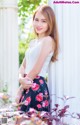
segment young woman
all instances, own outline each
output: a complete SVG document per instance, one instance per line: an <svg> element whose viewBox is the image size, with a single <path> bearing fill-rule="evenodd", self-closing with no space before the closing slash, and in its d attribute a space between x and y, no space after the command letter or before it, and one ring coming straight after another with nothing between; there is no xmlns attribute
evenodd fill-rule
<svg viewBox="0 0 80 125"><path fill-rule="evenodd" d="M34 30L37 36L37 39L32 40L28 49L25 54L25 56L22 63L20 67L19 74L19 81L21 85L20 88L23 91L19 91L18 95L19 93L21 96L21 97L16 99L17 103L22 103L22 104L19 108L19 110L26 112L29 111L30 108L33 108L39 111L45 111L49 112L50 110L50 97L48 89L46 82L45 77L50 61L56 62L55 61L57 60L58 52L58 35L55 16L53 9L50 6L46 5L41 5L43 6L39 6L37 10L35 12L33 16L33 24Z"/></svg>

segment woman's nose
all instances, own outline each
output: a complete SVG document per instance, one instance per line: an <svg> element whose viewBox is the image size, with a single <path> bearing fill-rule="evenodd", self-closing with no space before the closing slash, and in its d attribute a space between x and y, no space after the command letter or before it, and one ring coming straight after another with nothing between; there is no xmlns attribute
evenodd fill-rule
<svg viewBox="0 0 80 125"><path fill-rule="evenodd" d="M38 26L42 26L42 23L40 22L37 23Z"/></svg>

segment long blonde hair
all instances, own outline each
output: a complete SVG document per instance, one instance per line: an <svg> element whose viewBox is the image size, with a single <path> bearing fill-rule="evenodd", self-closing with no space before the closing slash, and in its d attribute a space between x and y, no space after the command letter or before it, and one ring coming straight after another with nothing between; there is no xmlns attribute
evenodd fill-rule
<svg viewBox="0 0 80 125"><path fill-rule="evenodd" d="M51 60L53 61L53 62L57 60L58 52L58 47L59 49L58 44L58 40L59 42L58 37L58 32L56 22L55 14L53 10L50 6L46 5L42 5L38 7L33 16L33 21L35 18L35 16L38 11L39 11L43 14L47 21L48 25L48 30L46 32L46 37L47 35L52 37L54 42L55 42L55 46L54 53ZM39 35L36 33L35 31L36 35Z"/></svg>

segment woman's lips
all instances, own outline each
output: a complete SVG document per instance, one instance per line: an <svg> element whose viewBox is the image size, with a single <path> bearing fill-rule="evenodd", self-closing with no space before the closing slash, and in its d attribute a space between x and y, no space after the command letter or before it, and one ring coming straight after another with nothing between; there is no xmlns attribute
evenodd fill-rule
<svg viewBox="0 0 80 125"><path fill-rule="evenodd" d="M41 28L35 28L39 31L43 29Z"/></svg>

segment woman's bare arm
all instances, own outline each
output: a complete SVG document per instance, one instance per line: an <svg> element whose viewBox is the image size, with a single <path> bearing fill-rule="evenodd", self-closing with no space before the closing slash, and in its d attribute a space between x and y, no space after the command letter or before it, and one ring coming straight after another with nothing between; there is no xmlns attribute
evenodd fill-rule
<svg viewBox="0 0 80 125"><path fill-rule="evenodd" d="M19 77L23 77L25 72L26 64L26 59L24 58L22 63L19 69Z"/></svg>
<svg viewBox="0 0 80 125"><path fill-rule="evenodd" d="M22 63L19 69L19 83L21 84L20 87L24 89L26 89L30 88L32 84L32 80L30 78L26 77L24 77L26 65L26 59L24 58Z"/></svg>

